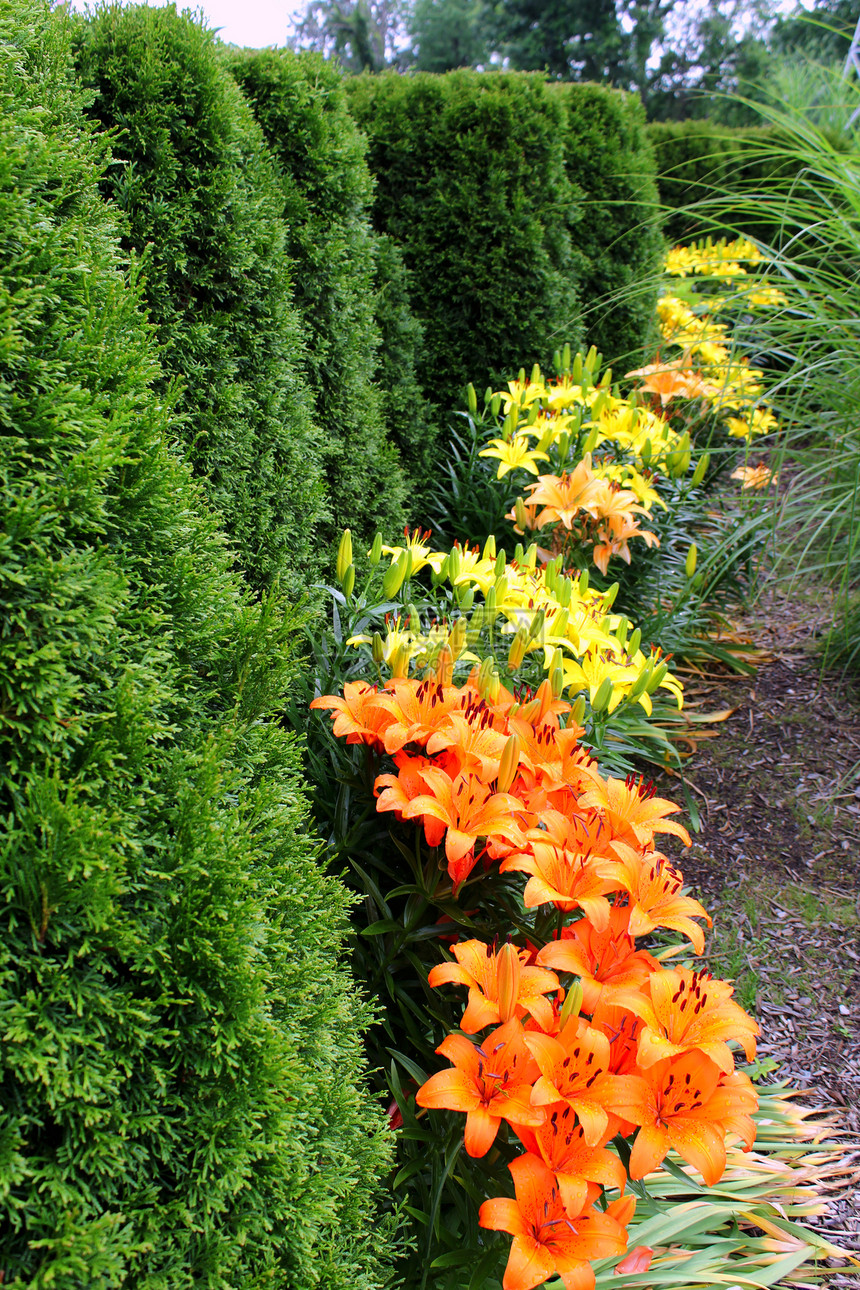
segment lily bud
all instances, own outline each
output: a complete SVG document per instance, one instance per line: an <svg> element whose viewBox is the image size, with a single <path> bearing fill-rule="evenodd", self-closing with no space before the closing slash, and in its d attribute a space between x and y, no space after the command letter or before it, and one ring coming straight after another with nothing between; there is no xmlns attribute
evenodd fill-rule
<svg viewBox="0 0 860 1290"><path fill-rule="evenodd" d="M613 684L610 676L605 676L591 702L592 711L597 714L601 713L608 708L613 696Z"/></svg>
<svg viewBox="0 0 860 1290"><path fill-rule="evenodd" d="M375 664L380 665L384 660L384 645L382 637L379 632L374 632L371 645L372 653L372 657Z"/></svg>
<svg viewBox="0 0 860 1290"><path fill-rule="evenodd" d="M467 405L469 413L474 417L477 413L477 397L474 385L470 382L467 386L466 392L467 398Z"/></svg>
<svg viewBox="0 0 860 1290"><path fill-rule="evenodd" d="M462 652L465 646L467 637L467 625L465 617L462 617L457 619L449 634L449 638L448 642L454 661L458 658Z"/></svg>
<svg viewBox="0 0 860 1290"><path fill-rule="evenodd" d="M488 624L494 623L497 612L497 597L495 585L487 591L485 598L485 613Z"/></svg>
<svg viewBox="0 0 860 1290"><path fill-rule="evenodd" d="M710 459L710 454L706 453L700 458L691 480L692 486L697 486L701 484L708 470Z"/></svg>
<svg viewBox="0 0 860 1290"><path fill-rule="evenodd" d="M375 567L380 562L382 551L382 536L381 532L377 532L374 539L372 546L368 554L368 558L371 565Z"/></svg>
<svg viewBox="0 0 860 1290"><path fill-rule="evenodd" d="M489 702L495 703L498 699L501 688L501 679L494 665L488 681L487 689Z"/></svg>
<svg viewBox="0 0 860 1290"><path fill-rule="evenodd" d="M616 581L610 586L604 594L604 602L603 606L605 613L610 610L615 600L619 590L619 583Z"/></svg>
<svg viewBox="0 0 860 1290"><path fill-rule="evenodd" d="M460 574L462 567L462 562L459 548L455 545L452 549L447 558L448 570L448 580L453 585Z"/></svg>
<svg viewBox="0 0 860 1290"><path fill-rule="evenodd" d="M615 634L620 646L624 649L627 639L627 635L630 625L629 621L626 617L622 615Z"/></svg>
<svg viewBox="0 0 860 1290"><path fill-rule="evenodd" d="M690 545L685 564L685 572L688 579L692 580L696 570L697 560L697 548L695 543Z"/></svg>
<svg viewBox="0 0 860 1290"><path fill-rule="evenodd" d="M496 554L494 570L494 577L497 579L504 575L506 568L506 557L504 549L502 549Z"/></svg>
<svg viewBox="0 0 860 1290"><path fill-rule="evenodd" d="M493 396L493 392L491 386L488 386L485 391L484 400L485 406L489 406L492 400Z"/></svg>
<svg viewBox="0 0 860 1290"><path fill-rule="evenodd" d="M561 1032L569 1021L579 1019L583 1000L583 990L581 978L576 977L573 983L567 991L559 1017L559 1032Z"/></svg>
<svg viewBox="0 0 860 1290"><path fill-rule="evenodd" d="M536 570L537 558L537 544L533 541L526 550L524 557L524 567L532 571Z"/></svg>
<svg viewBox="0 0 860 1290"><path fill-rule="evenodd" d="M644 667L628 692L627 697L631 702L637 699L646 689L652 673L652 668L650 662Z"/></svg>
<svg viewBox="0 0 860 1290"><path fill-rule="evenodd" d="M552 623L552 636L565 637L569 626L569 608L564 608L557 614Z"/></svg>
<svg viewBox="0 0 860 1290"><path fill-rule="evenodd" d="M354 565L350 564L346 570L342 583L344 594L347 600L349 600L354 590L356 573Z"/></svg>
<svg viewBox="0 0 860 1290"><path fill-rule="evenodd" d="M491 407L491 412L494 417L497 417L499 413L501 405L501 393L496 393L492 395L490 407Z"/></svg>
<svg viewBox="0 0 860 1290"><path fill-rule="evenodd" d="M382 587L384 596L389 599L396 595L402 586L406 576L408 561L406 551L402 551L395 562L389 567L383 578Z"/></svg>
<svg viewBox="0 0 860 1290"><path fill-rule="evenodd" d="M450 648L447 644L442 646L436 659L435 664L435 672L436 680L441 684L447 686L451 685L453 681L453 675L454 657Z"/></svg>
<svg viewBox="0 0 860 1290"><path fill-rule="evenodd" d="M507 739L501 756L497 781L498 792L509 792L518 771L521 747L521 741L516 733L512 733Z"/></svg>
<svg viewBox="0 0 860 1290"><path fill-rule="evenodd" d="M458 603L463 612L467 613L471 610L474 603L474 597L475 593L473 587L469 586L464 589L461 587L457 589L457 597Z"/></svg>
<svg viewBox="0 0 860 1290"><path fill-rule="evenodd" d="M353 553L351 531L347 527L342 534L339 546L336 565L336 574L338 582L342 585L347 571L353 560Z"/></svg>
<svg viewBox="0 0 860 1290"><path fill-rule="evenodd" d="M539 686L535 694L535 700L539 702L539 719L543 718L553 702L553 689L551 681L547 677Z"/></svg>
<svg viewBox="0 0 860 1290"><path fill-rule="evenodd" d="M504 604L509 589L507 576L503 575L497 578L494 585L498 603Z"/></svg>
<svg viewBox="0 0 860 1290"><path fill-rule="evenodd" d="M568 722L569 727L571 724L582 727L586 711L586 703L585 696L580 694L577 698L572 707Z"/></svg>
<svg viewBox="0 0 860 1290"><path fill-rule="evenodd" d="M556 349L553 354L553 364L556 375L561 376L563 369L561 351Z"/></svg>
<svg viewBox="0 0 860 1290"><path fill-rule="evenodd" d="M559 699L563 693L565 681L563 668L558 660L553 668L549 679L551 688L551 692L554 699Z"/></svg>
<svg viewBox="0 0 860 1290"><path fill-rule="evenodd" d="M483 549L482 558L487 560L491 559L496 560L496 544L494 535L490 534L486 541Z"/></svg>
<svg viewBox="0 0 860 1290"><path fill-rule="evenodd" d="M565 349L567 357L565 366L571 370L572 381L576 384L580 384L582 380L583 360L581 352L577 352L571 368L570 357L570 347L566 344Z"/></svg>
<svg viewBox="0 0 860 1290"><path fill-rule="evenodd" d="M528 520L524 502L522 497L518 497L514 507L516 523L519 529L524 530L527 528Z"/></svg>
<svg viewBox="0 0 860 1290"><path fill-rule="evenodd" d="M507 665L510 672L516 671L522 663L525 655L527 640L527 633L525 629L521 627L517 631L514 636L509 651Z"/></svg>
<svg viewBox="0 0 860 1290"><path fill-rule="evenodd" d="M584 568L579 577L578 584L578 591L580 596L585 596L589 588L589 571Z"/></svg>
<svg viewBox="0 0 860 1290"><path fill-rule="evenodd" d="M569 577L563 576L558 580L556 585L555 594L556 599L563 608L569 608L571 601L573 588L572 581Z"/></svg>
<svg viewBox="0 0 860 1290"><path fill-rule="evenodd" d="M599 427L595 425L590 431L583 445L583 452L592 453L596 447L599 435Z"/></svg>
<svg viewBox="0 0 860 1290"><path fill-rule="evenodd" d="M420 632L421 623L419 611L412 601L406 607L406 617L410 630L416 634Z"/></svg>
<svg viewBox="0 0 860 1290"><path fill-rule="evenodd" d="M652 459L653 451L652 443L650 439L646 439L642 446L640 456L644 466L649 466Z"/></svg>
<svg viewBox="0 0 860 1290"><path fill-rule="evenodd" d="M527 638L528 643L541 638L546 618L546 608L542 608L533 615L529 628Z"/></svg>
<svg viewBox="0 0 860 1290"><path fill-rule="evenodd" d="M520 367L518 374L518 382L521 386L526 384L526 380L525 367Z"/></svg>
<svg viewBox="0 0 860 1290"><path fill-rule="evenodd" d="M636 628L633 633L628 642L627 651L630 656L635 656L639 649L641 641L641 628Z"/></svg>
<svg viewBox="0 0 860 1290"><path fill-rule="evenodd" d="M522 966L518 951L512 944L508 943L501 947L497 955L497 977L500 1020L504 1024L516 1016L516 1005L519 993Z"/></svg>
<svg viewBox="0 0 860 1290"><path fill-rule="evenodd" d="M665 677L668 671L668 662L663 662L654 669L646 685L646 690L648 694L653 694Z"/></svg>

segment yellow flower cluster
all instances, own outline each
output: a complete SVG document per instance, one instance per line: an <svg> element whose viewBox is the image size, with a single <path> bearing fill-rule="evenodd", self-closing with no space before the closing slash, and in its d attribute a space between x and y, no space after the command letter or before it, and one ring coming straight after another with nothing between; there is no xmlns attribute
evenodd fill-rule
<svg viewBox="0 0 860 1290"><path fill-rule="evenodd" d="M387 633L374 644L378 663L386 663L393 677L405 678L413 670L432 668L447 682L455 662L493 663L492 654L481 659L471 650L483 632L507 645L507 669L516 671L528 655L537 654L558 695L587 693L594 711L613 711L624 699L640 704L649 715L652 709L651 696L658 687L668 690L682 707L683 688L655 649L646 654L641 648L641 630L631 631L627 618L611 612L615 588L603 593L590 588L587 572L573 578L563 573L557 559L540 566L535 544L508 561L490 537L483 549L455 545L450 552L434 551L427 543L427 536L418 532L407 536L403 546L380 548L391 559L382 584L387 595L395 596L407 578L429 566L435 585L449 584L463 614L452 626L441 624L423 632L417 611L389 623ZM489 668L485 678L490 692L501 684L497 668ZM371 636L355 636L348 644L373 644Z"/></svg>

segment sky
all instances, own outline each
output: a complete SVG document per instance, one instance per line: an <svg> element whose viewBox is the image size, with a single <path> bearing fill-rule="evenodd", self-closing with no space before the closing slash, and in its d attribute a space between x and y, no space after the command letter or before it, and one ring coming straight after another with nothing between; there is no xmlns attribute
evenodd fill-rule
<svg viewBox="0 0 860 1290"><path fill-rule="evenodd" d="M271 45L283 45L291 26L291 19L306 10L305 0L176 0L177 9L189 8L204 15L208 27L219 30L220 40L250 48L264 48ZM82 11L86 6L86 0L71 0L71 8ZM156 2L152 7L160 7Z"/></svg>

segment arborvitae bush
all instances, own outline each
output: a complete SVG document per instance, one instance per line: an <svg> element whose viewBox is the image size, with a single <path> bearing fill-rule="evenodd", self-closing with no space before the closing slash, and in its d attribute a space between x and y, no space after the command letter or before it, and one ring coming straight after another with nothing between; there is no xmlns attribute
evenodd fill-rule
<svg viewBox="0 0 860 1290"><path fill-rule="evenodd" d="M450 410L460 406L465 384L498 381L531 360L547 360L564 339L577 343L581 337L580 315L573 279L569 229L574 199L564 166L565 107L538 75L460 71L441 76L363 76L347 81L351 110L369 138L369 164L376 181L374 225L399 243L411 278L411 302L426 334L418 378L445 421Z"/></svg>
<svg viewBox="0 0 860 1290"><path fill-rule="evenodd" d="M281 213L282 195L259 127L218 53L214 35L173 8L112 7L79 24L78 61L81 78L94 92L91 113L100 126L111 130L115 164L106 172L102 189L124 211L126 245L146 257L145 297L162 346L165 374L181 378L180 410L190 461L201 476L254 585L264 586L277 575L294 583L317 567L314 527L325 507L323 453L312 417L313 400L304 375L307 354L293 303Z"/></svg>
<svg viewBox="0 0 860 1290"><path fill-rule="evenodd" d="M97 194L105 153L86 125L79 93L70 88L67 18L26 0L14 0L0 14L0 299L4 316L0 373L0 911L0 1009L3 1019L0 1113L0 1271L5 1287L163 1290L380 1286L389 1238L373 1217L376 1181L389 1165L383 1118L363 1097L361 1032L369 1017L337 959L346 929L345 892L321 872L309 837L297 749L275 719L291 671L284 644L294 623L274 595L253 604L187 466L168 445L176 429L140 296L123 271L114 218Z"/></svg>
<svg viewBox="0 0 860 1290"><path fill-rule="evenodd" d="M308 338L308 375L316 400L317 423L321 427L334 533L347 526L371 541L376 528L394 529L403 523L404 481L396 450L387 439L380 390L375 383L380 337L375 317L374 240L368 213L373 188L365 157L366 146L347 109L341 73L318 54L269 51L228 51L229 66L245 93L276 162L286 231L286 247L293 266L294 296Z"/></svg>
<svg viewBox="0 0 860 1290"><path fill-rule="evenodd" d="M562 84L553 87L566 109L565 162L568 178L583 197L571 232L576 275L587 342L596 345L608 361L623 360L628 368L643 356L651 339L658 280L664 249L658 205L654 157L646 135L644 110L638 97L593 84Z"/></svg>

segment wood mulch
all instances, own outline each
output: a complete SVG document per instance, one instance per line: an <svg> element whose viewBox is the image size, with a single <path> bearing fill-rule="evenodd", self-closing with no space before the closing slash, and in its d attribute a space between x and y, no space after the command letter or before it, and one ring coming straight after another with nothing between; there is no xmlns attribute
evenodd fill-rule
<svg viewBox="0 0 860 1290"><path fill-rule="evenodd" d="M774 1075L808 1091L802 1100L827 1112L845 1136L853 1172L833 1197L818 1227L835 1243L860 1255L860 683L823 671L813 645L827 623L827 606L798 603L778 587L771 588L743 628L759 659L755 676L741 677L705 671L687 678L687 694L694 709L730 715L711 728L716 737L699 739L684 772L701 815L701 828L688 852L678 856L686 880L715 918L707 955L715 975L734 978L738 999L755 1014L763 1032L757 1055L775 1062ZM860 1289L860 1269L847 1266L829 1281L835 1290Z"/></svg>

